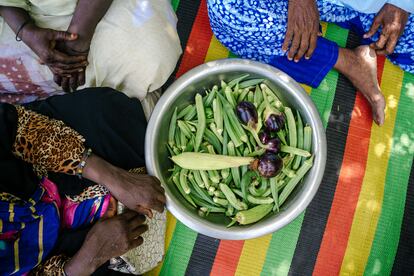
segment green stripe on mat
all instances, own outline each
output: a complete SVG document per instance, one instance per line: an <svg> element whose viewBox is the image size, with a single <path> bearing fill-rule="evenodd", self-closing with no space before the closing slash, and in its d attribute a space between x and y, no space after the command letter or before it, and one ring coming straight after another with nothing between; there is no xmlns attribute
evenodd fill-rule
<svg viewBox="0 0 414 276"><path fill-rule="evenodd" d="M177 11L178 6L180 2L180 0L171 0L172 8L173 6L174 11Z"/></svg>
<svg viewBox="0 0 414 276"><path fill-rule="evenodd" d="M159 275L173 276L184 275L192 252L197 235L197 233L193 231L178 221L177 222L176 227L174 231L173 236L164 260L162 269Z"/></svg>
<svg viewBox="0 0 414 276"><path fill-rule="evenodd" d="M413 100L409 95L410 91L414 85L414 75L405 72L403 80L402 89L398 106L398 111L395 123L392 148L389 161L384 191L384 197L382 205L381 212L367 265L365 271L365 275L390 275L393 265L399 241L402 221L404 212L407 188L413 159L414 152L410 151L413 142L411 140L414 133L411 114L412 114Z"/></svg>
<svg viewBox="0 0 414 276"><path fill-rule="evenodd" d="M304 212L302 214L289 224L274 234L270 242L266 257L265 262L262 269L261 276L278 275L276 276L288 275L289 270L292 259L296 246L300 231L304 216Z"/></svg>
<svg viewBox="0 0 414 276"><path fill-rule="evenodd" d="M261 275L263 276L272 275L282 276L283 275L288 275L293 256L295 251L302 224L304 217L304 213L303 213L291 223L277 232L273 234L268 250L264 266L263 267ZM331 70L318 88L311 89L311 98L315 104L322 118L324 126L326 129L332 107L336 89L338 77L338 72ZM339 46L345 47L349 31L332 24L328 24L325 37L336 42Z"/></svg>
<svg viewBox="0 0 414 276"><path fill-rule="evenodd" d="M332 69L317 88L312 89L311 94L311 98L315 104L321 116L322 121L325 129L327 125L331 111L336 89L338 77L338 72ZM345 47L349 31L338 26L333 24L328 24L325 37L326 38L337 43L341 47Z"/></svg>

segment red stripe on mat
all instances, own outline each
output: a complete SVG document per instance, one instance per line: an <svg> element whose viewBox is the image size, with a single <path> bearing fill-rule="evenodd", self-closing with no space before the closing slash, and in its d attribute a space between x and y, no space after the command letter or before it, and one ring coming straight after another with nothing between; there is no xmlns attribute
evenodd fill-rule
<svg viewBox="0 0 414 276"><path fill-rule="evenodd" d="M343 160L333 202L316 263L314 268L313 275L338 275L346 249L355 211L358 201L359 195L365 172L371 133L372 116L361 116L361 114L371 114L370 106L361 93L358 92L355 103L349 128ZM381 81L385 58L378 58L378 79Z"/></svg>
<svg viewBox="0 0 414 276"><path fill-rule="evenodd" d="M244 241L232 241L222 240L219 246L210 275L215 276L215 275L220 276L232 276L235 274L240 256L244 245Z"/></svg>
<svg viewBox="0 0 414 276"><path fill-rule="evenodd" d="M207 12L207 7L206 0L202 0L198 11L197 16L194 22L192 30L185 49L183 55L181 63L175 78L181 77L180 76L185 73L189 70L198 65L203 64L206 55L213 35L210 27L209 20Z"/></svg>

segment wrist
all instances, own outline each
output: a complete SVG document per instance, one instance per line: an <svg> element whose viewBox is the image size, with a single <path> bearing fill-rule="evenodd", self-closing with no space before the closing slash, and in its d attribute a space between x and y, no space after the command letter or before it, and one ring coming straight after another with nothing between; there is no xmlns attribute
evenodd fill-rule
<svg viewBox="0 0 414 276"><path fill-rule="evenodd" d="M83 167L83 172L82 177L90 180L96 183L103 185L110 190L110 183L112 183L111 179L112 179L114 174L117 168L95 154L91 154L87 160L84 169Z"/></svg>
<svg viewBox="0 0 414 276"><path fill-rule="evenodd" d="M34 22L28 22L20 31L19 36L22 41L27 45L29 46L30 45L30 41L33 36L32 33L38 29L39 29L35 24Z"/></svg>
<svg viewBox="0 0 414 276"><path fill-rule="evenodd" d="M100 266L94 260L86 255L83 251L83 247L64 265L64 270L67 276L74 276L72 275L81 276L85 276L90 275Z"/></svg>
<svg viewBox="0 0 414 276"><path fill-rule="evenodd" d="M76 24L71 24L67 31L71 33L77 34L76 44L78 45L77 49L73 49L80 52L84 52L88 50L90 46L90 45L93 35L94 32L79 28Z"/></svg>

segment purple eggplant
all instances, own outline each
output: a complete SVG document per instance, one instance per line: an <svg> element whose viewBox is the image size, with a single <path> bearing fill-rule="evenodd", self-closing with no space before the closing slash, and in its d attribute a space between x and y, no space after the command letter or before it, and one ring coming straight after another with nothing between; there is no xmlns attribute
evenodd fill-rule
<svg viewBox="0 0 414 276"><path fill-rule="evenodd" d="M258 123L258 116L256 108L252 103L245 101L241 101L236 107L236 112L239 119L244 125L249 126L253 128L255 128L257 123Z"/></svg>
<svg viewBox="0 0 414 276"><path fill-rule="evenodd" d="M266 130L263 131L259 133L259 138L262 144L263 143L264 145L268 143L271 138L271 134Z"/></svg>
<svg viewBox="0 0 414 276"><path fill-rule="evenodd" d="M280 152L281 148L281 141L277 138L271 138L266 144L266 150L275 154Z"/></svg>
<svg viewBox="0 0 414 276"><path fill-rule="evenodd" d="M280 130L284 127L285 123L285 119L283 115L284 114L278 113L280 114L274 113L269 113L271 114L267 114L266 113L267 117L265 117L264 124L269 131L273 131L276 132Z"/></svg>
<svg viewBox="0 0 414 276"><path fill-rule="evenodd" d="M257 165L257 169L258 171L261 176L267 178L271 178L279 174L282 169L283 165L283 162L281 158L275 154L267 152L259 160Z"/></svg>

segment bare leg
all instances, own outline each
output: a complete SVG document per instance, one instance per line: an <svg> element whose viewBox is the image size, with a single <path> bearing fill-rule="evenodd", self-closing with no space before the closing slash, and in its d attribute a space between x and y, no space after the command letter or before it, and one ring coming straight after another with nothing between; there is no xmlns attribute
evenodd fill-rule
<svg viewBox="0 0 414 276"><path fill-rule="evenodd" d="M385 101L380 89L377 77L377 57L375 51L367 46L360 46L354 49L350 49L340 48L338 60L334 67L337 70L347 77L353 84L365 97L371 105L372 112L374 121L379 125L383 125L385 115L384 111L385 107Z"/></svg>

